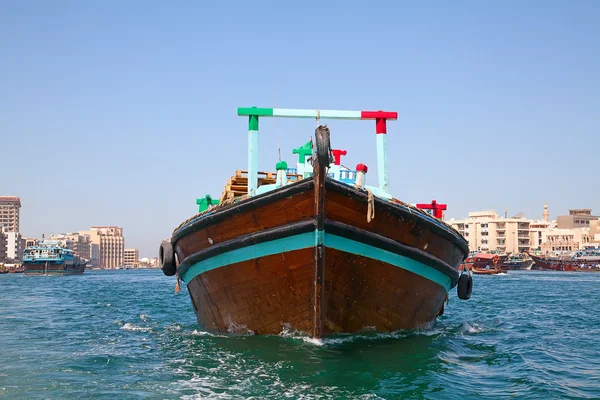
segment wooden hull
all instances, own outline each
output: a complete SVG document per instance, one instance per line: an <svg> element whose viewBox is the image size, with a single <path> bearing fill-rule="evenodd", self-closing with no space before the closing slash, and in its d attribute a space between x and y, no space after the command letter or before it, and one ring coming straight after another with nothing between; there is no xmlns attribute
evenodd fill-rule
<svg viewBox="0 0 600 400"><path fill-rule="evenodd" d="M562 271L575 271L579 266L578 264L564 260L556 258L546 258L533 255L529 254L535 264L536 268L541 270Z"/></svg>
<svg viewBox="0 0 600 400"><path fill-rule="evenodd" d="M513 270L531 270L533 263L534 263L532 259L528 260L525 260L517 262L504 262L501 267L502 271Z"/></svg>
<svg viewBox="0 0 600 400"><path fill-rule="evenodd" d="M309 334L313 332L312 263L312 249L303 249L280 254L272 255L253 260L233 264L201 274L189 283L188 288L200 325L211 331L236 333L279 334L286 326ZM392 265L334 249L327 249L327 258L322 307L324 336L336 332L353 332L368 328L384 331L413 328L425 326L435 318L445 298L446 292L444 288L422 277Z"/></svg>
<svg viewBox="0 0 600 400"><path fill-rule="evenodd" d="M49 263L48 264L42 263L23 263L24 273L26 275L80 275L84 273L85 269L85 264L67 264L59 263L61 264Z"/></svg>
<svg viewBox="0 0 600 400"><path fill-rule="evenodd" d="M277 334L287 327L317 337L337 332L353 332L368 328L384 331L422 327L432 322L443 309L443 304L449 290L457 285L458 266L468 253L466 242L456 233L435 219L409 207L374 198L375 216L367 222L367 192L328 179L321 188L312 180L304 180L214 211L201 216L175 231L171 240L180 263L177 273L186 283L200 325L209 331L243 333L250 331L256 334ZM315 205L320 193L327 193L320 206Z"/></svg>
<svg viewBox="0 0 600 400"><path fill-rule="evenodd" d="M499 274L505 272L500 269L489 269L491 270L479 269L475 268L470 270L476 275L490 275Z"/></svg>

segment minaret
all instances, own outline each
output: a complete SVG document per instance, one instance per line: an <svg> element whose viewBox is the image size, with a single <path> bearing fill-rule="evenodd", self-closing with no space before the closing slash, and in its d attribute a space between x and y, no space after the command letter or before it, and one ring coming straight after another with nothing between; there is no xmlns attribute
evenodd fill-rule
<svg viewBox="0 0 600 400"><path fill-rule="evenodd" d="M549 213L547 204L545 202L544 207L544 211L543 215L544 221L548 222L549 220Z"/></svg>

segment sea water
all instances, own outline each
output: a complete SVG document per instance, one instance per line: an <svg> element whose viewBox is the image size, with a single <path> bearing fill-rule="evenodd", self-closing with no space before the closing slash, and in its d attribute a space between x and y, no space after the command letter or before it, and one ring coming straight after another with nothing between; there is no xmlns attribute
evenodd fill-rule
<svg viewBox="0 0 600 400"><path fill-rule="evenodd" d="M186 287L174 294L175 280L164 276L160 270L122 270L118 271L87 271L81 276L59 277L27 277L20 274L0 275L0 399L283 399L362 399L429 398L433 399L530 398L600 398L600 273L514 271L498 276L475 276L473 296L470 301L460 301L453 290L443 316L427 329L382 334L370 331L318 340L308 338L284 325L278 336L224 335L209 334L197 325Z"/></svg>

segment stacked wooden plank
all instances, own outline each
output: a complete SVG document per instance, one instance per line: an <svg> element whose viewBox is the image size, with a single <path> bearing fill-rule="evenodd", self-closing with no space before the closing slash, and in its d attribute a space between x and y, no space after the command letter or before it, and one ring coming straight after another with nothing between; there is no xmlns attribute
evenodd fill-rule
<svg viewBox="0 0 600 400"><path fill-rule="evenodd" d="M248 176L246 170L237 170L235 175L230 178L227 182L224 190L220 199L221 203L225 200L231 199L246 195L248 191ZM276 184L276 172L258 172L258 187L263 185ZM299 180L303 178L299 175L293 174L288 174L288 179L295 180Z"/></svg>

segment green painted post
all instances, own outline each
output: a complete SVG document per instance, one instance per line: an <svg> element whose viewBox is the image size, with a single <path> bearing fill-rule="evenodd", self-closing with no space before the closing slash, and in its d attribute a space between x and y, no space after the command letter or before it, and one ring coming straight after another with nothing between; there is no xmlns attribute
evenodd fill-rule
<svg viewBox="0 0 600 400"><path fill-rule="evenodd" d="M298 154L299 158L298 162L301 164L305 164L305 157L308 155L312 155L313 150L312 149L312 145L311 140L304 145L296 149L293 149L293 154Z"/></svg>
<svg viewBox="0 0 600 400"><path fill-rule="evenodd" d="M212 197L208 194L204 196L206 197L196 199L196 203L198 206L198 212L201 212L205 211L213 205L219 204L219 200L212 199Z"/></svg>

